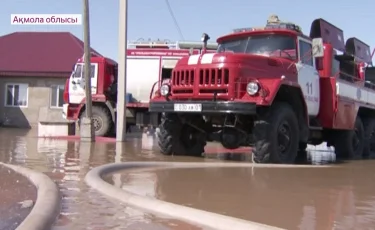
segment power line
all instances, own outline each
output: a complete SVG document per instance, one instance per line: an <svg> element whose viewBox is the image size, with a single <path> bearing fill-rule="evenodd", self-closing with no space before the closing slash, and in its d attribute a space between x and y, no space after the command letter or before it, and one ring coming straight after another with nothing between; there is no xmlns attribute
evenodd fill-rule
<svg viewBox="0 0 375 230"><path fill-rule="evenodd" d="M169 0L165 0L165 2L169 11L170 14L174 22L176 29L177 29L180 36L182 40L185 40L179 25L175 17L172 9L170 5Z"/></svg>

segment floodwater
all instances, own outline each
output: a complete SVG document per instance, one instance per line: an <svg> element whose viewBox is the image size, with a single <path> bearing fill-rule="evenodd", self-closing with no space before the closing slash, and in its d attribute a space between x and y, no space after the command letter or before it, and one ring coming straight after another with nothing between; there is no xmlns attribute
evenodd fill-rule
<svg viewBox="0 0 375 230"><path fill-rule="evenodd" d="M153 197L170 202L222 214L275 226L291 230L296 229L375 229L375 162L367 161L359 161L333 168L236 168L206 169L178 169L160 170L145 172L122 172L119 177L117 172L112 177L117 176L117 181L113 179L112 184L123 182L119 185L125 190ZM109 175L106 180L110 183Z"/></svg>
<svg viewBox="0 0 375 230"><path fill-rule="evenodd" d="M116 229L135 230L139 229L146 230L163 230L178 229L195 230L202 229L177 220L173 220L158 218L154 216L125 206L115 201L110 200L88 187L84 181L84 177L91 168L108 163L127 161L163 161L167 159L162 156L154 154L149 143L137 138L130 138L126 145L119 145L115 143L83 143L61 140L53 140L36 138L37 134L34 130L28 132L16 129L8 129L0 128L0 161L13 164L24 166L46 174L52 178L58 185L62 194L62 210L53 230L72 229L76 230L85 229ZM190 161L198 159L180 158L168 158L167 160L179 161ZM1 180L11 179L2 175Z"/></svg>
<svg viewBox="0 0 375 230"><path fill-rule="evenodd" d="M236 169L232 168L204 169L181 169L133 172L122 172L106 176L106 180L114 185L143 195L152 196L171 202L289 229L375 229L375 161L370 160L343 163L331 168L278 168ZM132 138L124 145L113 143L83 143L60 140L37 139L35 131L25 132L15 129L0 129L0 161L24 166L45 173L57 182L63 196L61 214L53 229L142 229L146 230L177 229L201 229L176 220L163 219L126 206L101 195L87 186L83 179L86 173L93 167L107 163L129 161L213 161L209 159L182 157L166 157L155 153L154 141L153 137Z"/></svg>

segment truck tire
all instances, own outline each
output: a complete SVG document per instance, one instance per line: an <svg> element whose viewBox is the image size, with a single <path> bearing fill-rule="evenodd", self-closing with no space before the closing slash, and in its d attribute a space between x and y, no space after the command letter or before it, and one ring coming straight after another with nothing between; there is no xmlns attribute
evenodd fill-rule
<svg viewBox="0 0 375 230"><path fill-rule="evenodd" d="M364 157L369 158L375 158L375 119L367 118L363 120L363 121L365 140L363 154Z"/></svg>
<svg viewBox="0 0 375 230"><path fill-rule="evenodd" d="M357 117L355 122L355 126L353 130L349 130L339 131L335 134L334 141L334 145L336 156L339 158L356 159L360 159L363 157L363 153L365 144L365 133L362 121L359 117Z"/></svg>
<svg viewBox="0 0 375 230"><path fill-rule="evenodd" d="M276 102L265 114L261 115L259 119L255 122L253 131L255 140L255 147L252 149L253 159L255 163L278 163L291 164L295 162L299 146L299 127L297 117L289 104L285 103Z"/></svg>
<svg viewBox="0 0 375 230"><path fill-rule="evenodd" d="M110 134L112 129L113 123L110 112L105 108L98 106L93 106L92 109L93 124L95 132L95 136L106 136ZM85 116L86 112L86 110L84 110L81 115L80 117L80 121L82 120L81 118Z"/></svg>
<svg viewBox="0 0 375 230"><path fill-rule="evenodd" d="M204 153L204 148L206 144L205 138L199 138L199 131L186 124L182 124L176 114L163 114L161 119L161 123L159 127L159 132L157 132L158 142L159 147L160 151L163 155L174 155L197 156L202 156L202 153Z"/></svg>

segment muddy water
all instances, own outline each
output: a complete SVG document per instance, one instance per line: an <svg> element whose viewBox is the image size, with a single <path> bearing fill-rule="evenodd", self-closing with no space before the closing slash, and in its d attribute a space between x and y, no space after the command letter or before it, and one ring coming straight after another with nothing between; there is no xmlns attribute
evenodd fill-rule
<svg viewBox="0 0 375 230"><path fill-rule="evenodd" d="M357 162L341 164L339 168L317 169L199 169L169 170L126 174L118 173L107 177L108 181L116 185L132 191L172 202L286 228L293 229L375 229L375 186L374 161ZM146 230L163 229L199 229L188 224L173 220L164 219L127 207L109 199L88 188L83 180L86 173L93 167L106 163L126 161L212 161L197 158L179 157L166 157L156 154L152 138L132 138L124 145L112 143L101 143L89 144L74 142L38 139L35 132L24 132L20 129L0 129L0 161L25 166L47 174L58 184L63 196L61 214L53 229L142 229Z"/></svg>
<svg viewBox="0 0 375 230"><path fill-rule="evenodd" d="M358 161L339 165L339 167L315 169L272 168L236 169L232 168L220 169L183 169L161 170L146 172L136 172L116 174L112 175L112 183L119 184L118 180L122 181L121 187L126 190L154 197L174 203L254 221L289 229L375 229L375 161ZM111 182L108 177L107 181Z"/></svg>
<svg viewBox="0 0 375 230"><path fill-rule="evenodd" d="M108 163L126 161L158 161L162 160L179 161L185 161L200 160L195 158L168 158L155 154L149 138L129 138L129 141L124 145L112 143L97 143L93 144L43 139L36 138L37 135L35 131L24 131L16 129L8 129L0 128L0 161L4 162L28 167L37 171L45 173L53 179L58 185L62 194L62 207L61 214L53 229L122 229L137 230L137 229L148 230L191 229L192 230L201 229L176 220L162 219L122 205L115 201L109 200L87 187L83 180L85 175L91 168ZM2 175L1 180L9 183L12 179Z"/></svg>

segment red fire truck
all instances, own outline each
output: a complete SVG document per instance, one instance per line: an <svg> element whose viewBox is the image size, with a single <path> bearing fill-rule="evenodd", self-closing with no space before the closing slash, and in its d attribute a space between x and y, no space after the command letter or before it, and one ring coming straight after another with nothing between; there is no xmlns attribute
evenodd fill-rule
<svg viewBox="0 0 375 230"><path fill-rule="evenodd" d="M198 54L203 46L198 42L170 42L158 41L148 42L150 41L129 42L127 53L127 107L126 113L128 125L150 125L150 119L158 119L159 115L150 116L148 109L150 95L150 89L154 87L155 83L170 78L171 71L175 66L176 62L182 57L192 54ZM105 136L114 131L116 118L117 92L117 63L108 58L92 54L91 63L91 80L93 108L93 118L95 131L95 135L100 136ZM66 82L64 93L63 118L70 120L79 121L81 116L84 116L85 106L84 61L81 57L75 65L71 76ZM209 50L216 50L217 44L212 42L209 46Z"/></svg>
<svg viewBox="0 0 375 230"><path fill-rule="evenodd" d="M160 95L154 96L150 102L149 112L163 113L158 136L161 153L165 154L202 155L206 141L220 141L225 148L233 149L243 146L253 146L252 151L254 161L258 163L294 163L298 155L310 144L317 145L327 141L327 146L334 146L337 157L367 157L374 153L375 109L375 67L372 67L372 59L369 46L355 37L349 38L345 43L343 31L323 19L317 19L312 22L309 36L304 35L299 27L293 23L281 22L276 15L269 18L265 27L240 29L217 39L219 45L216 53L202 53L180 59L174 69L169 83L160 85ZM202 40L205 45L209 36L204 36Z"/></svg>

